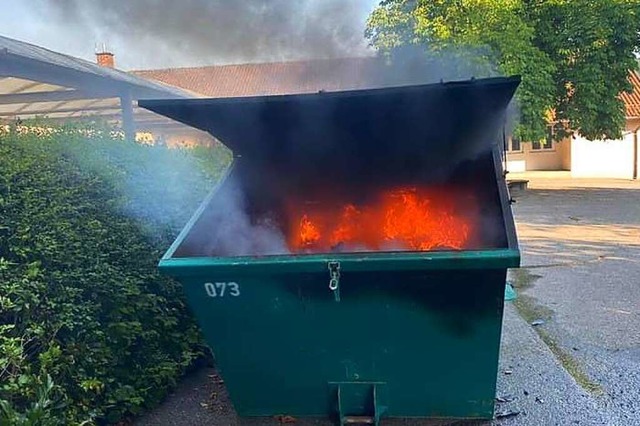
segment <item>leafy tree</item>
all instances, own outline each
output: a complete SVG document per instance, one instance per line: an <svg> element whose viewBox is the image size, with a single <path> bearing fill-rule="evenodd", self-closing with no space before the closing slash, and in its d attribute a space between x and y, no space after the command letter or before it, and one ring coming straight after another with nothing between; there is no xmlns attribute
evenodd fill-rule
<svg viewBox="0 0 640 426"><path fill-rule="evenodd" d="M372 45L380 51L393 57L397 49L409 46L420 46L430 55L465 57L467 61L484 63L485 67L474 67L477 78L491 75L488 71L496 68L502 74L522 74L523 81L517 95L520 107L520 124L514 133L524 140L544 139L551 111L555 116L555 120L589 138L619 138L624 124L624 106L617 94L631 89L627 73L638 66L634 55L640 46L640 0L615 0L605 1L583 0L383 0L368 19L366 35Z"/></svg>
<svg viewBox="0 0 640 426"><path fill-rule="evenodd" d="M640 0L611 0L607 1L575 0L535 1L530 0L527 9L537 28L535 44L545 51L557 66L557 71L554 76L555 90L554 106L558 120L568 122L572 128L589 138L619 138L624 127L625 113L624 106L618 95L624 91L630 91L632 87L628 79L630 70L636 70L638 66L635 54L640 46Z"/></svg>

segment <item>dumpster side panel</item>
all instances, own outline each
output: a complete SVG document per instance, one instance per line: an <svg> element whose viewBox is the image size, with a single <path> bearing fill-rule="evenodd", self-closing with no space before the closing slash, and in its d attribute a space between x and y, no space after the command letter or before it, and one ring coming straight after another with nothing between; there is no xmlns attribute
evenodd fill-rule
<svg viewBox="0 0 640 426"><path fill-rule="evenodd" d="M340 302L328 288L329 275L317 273L277 275L217 275L214 267L209 274L185 276L182 280L190 303L215 354L215 358L236 409L241 416L269 416L280 414L299 416L320 416L335 415L337 411L335 384L352 382L379 383L384 389L384 403L388 408L385 415L393 417L432 417L491 418L493 414L506 273L504 269L465 271L344 272L340 280Z"/></svg>

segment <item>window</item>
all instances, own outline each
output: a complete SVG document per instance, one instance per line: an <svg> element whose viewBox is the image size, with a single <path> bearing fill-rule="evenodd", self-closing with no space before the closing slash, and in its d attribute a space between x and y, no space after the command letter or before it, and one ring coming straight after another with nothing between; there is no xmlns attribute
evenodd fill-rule
<svg viewBox="0 0 640 426"><path fill-rule="evenodd" d="M509 151L514 152L518 152L522 151L522 148L520 139L515 136L511 138L509 146Z"/></svg>
<svg viewBox="0 0 640 426"><path fill-rule="evenodd" d="M551 150L554 148L553 133L553 128L549 126L546 138L542 139L538 141L532 141L532 150Z"/></svg>
<svg viewBox="0 0 640 426"><path fill-rule="evenodd" d="M522 143L520 139L515 136L510 136L506 143L506 150L509 152L522 152Z"/></svg>

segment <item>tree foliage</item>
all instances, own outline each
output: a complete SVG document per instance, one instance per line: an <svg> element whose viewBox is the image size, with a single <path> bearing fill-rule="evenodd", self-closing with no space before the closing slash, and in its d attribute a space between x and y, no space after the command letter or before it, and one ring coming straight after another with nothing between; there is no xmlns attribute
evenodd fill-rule
<svg viewBox="0 0 640 426"><path fill-rule="evenodd" d="M505 75L520 74L524 78L517 95L520 109L520 124L516 130L517 135L525 140L536 140L546 137L546 129L551 113L562 129L568 128L592 139L620 137L624 124L624 106L618 95L631 89L628 79L628 72L637 68L635 54L640 46L640 0L615 0L605 1L583 0L383 0L368 19L366 35L372 45L384 54L390 54L404 46L422 46L427 53L468 51L469 59L492 65Z"/></svg>

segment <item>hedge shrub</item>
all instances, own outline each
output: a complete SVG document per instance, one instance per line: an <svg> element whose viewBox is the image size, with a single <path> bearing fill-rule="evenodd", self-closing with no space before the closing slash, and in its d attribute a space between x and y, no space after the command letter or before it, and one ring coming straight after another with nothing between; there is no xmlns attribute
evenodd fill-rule
<svg viewBox="0 0 640 426"><path fill-rule="evenodd" d="M138 145L111 137L109 132L68 128L45 132L36 126L0 132L0 424L46 425L118 422L158 403L203 351L198 329L187 310L179 284L157 274L157 261L230 159L225 149L176 150Z"/></svg>

